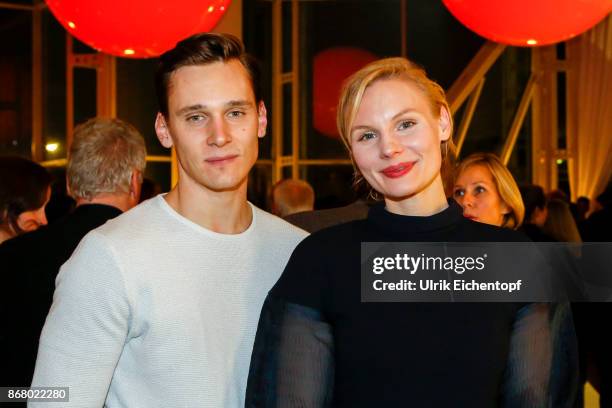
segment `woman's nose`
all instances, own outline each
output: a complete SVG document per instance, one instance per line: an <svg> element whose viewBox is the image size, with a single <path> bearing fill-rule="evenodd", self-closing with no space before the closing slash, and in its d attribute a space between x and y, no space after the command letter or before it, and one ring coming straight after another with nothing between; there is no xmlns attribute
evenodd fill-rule
<svg viewBox="0 0 612 408"><path fill-rule="evenodd" d="M391 158L403 151L403 147L396 137L392 135L381 135L381 153L383 157Z"/></svg>

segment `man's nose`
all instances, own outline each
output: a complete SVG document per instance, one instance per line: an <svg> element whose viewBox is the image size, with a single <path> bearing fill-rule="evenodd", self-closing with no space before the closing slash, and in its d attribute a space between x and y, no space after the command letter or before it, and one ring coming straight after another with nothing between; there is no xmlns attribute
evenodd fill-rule
<svg viewBox="0 0 612 408"><path fill-rule="evenodd" d="M214 118L212 122L211 134L208 138L208 145L214 145L219 147L223 146L231 141L231 137L228 125L224 119L225 118Z"/></svg>

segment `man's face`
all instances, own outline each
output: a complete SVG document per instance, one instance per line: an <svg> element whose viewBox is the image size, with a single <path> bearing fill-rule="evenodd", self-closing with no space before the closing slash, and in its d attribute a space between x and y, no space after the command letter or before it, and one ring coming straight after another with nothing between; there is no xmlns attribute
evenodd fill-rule
<svg viewBox="0 0 612 408"><path fill-rule="evenodd" d="M158 114L156 121L156 131L161 143L166 147L175 146L179 164L179 176L182 183L216 192L246 189L248 173L257 159L258 149L257 137L264 137L267 122L265 106L262 102L258 105L255 99L250 79L246 70L237 59L226 62L217 62L205 65L183 67L175 71L170 78L168 97L168 118Z"/></svg>

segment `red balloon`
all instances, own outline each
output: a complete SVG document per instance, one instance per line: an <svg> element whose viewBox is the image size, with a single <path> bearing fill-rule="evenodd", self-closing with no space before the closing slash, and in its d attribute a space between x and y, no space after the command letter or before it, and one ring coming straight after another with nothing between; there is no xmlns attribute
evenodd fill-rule
<svg viewBox="0 0 612 408"><path fill-rule="evenodd" d="M339 136L336 125L336 112L342 84L346 78L367 64L377 59L376 55L362 49L349 47L338 47L325 50L319 53L314 57L313 80L313 124L315 129L327 136L335 138Z"/></svg>
<svg viewBox="0 0 612 408"><path fill-rule="evenodd" d="M46 0L47 5L54 15L70 34L95 49L113 55L132 58L144 58L155 57L174 47L177 42L195 33L209 31L216 25L227 9L232 0L68 0Z"/></svg>
<svg viewBox="0 0 612 408"><path fill-rule="evenodd" d="M464 25L471 30L484 37L493 41L518 46L533 46L546 45L567 40L588 30L612 11L612 0L443 0L444 4L455 17Z"/></svg>

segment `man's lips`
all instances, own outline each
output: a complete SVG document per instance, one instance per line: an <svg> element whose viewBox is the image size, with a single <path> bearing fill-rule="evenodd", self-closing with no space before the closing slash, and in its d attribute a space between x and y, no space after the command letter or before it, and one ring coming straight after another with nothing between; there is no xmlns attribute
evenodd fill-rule
<svg viewBox="0 0 612 408"><path fill-rule="evenodd" d="M386 177L393 178L397 178L402 176L408 173L414 166L415 162L405 162L390 166L382 170L382 172Z"/></svg>
<svg viewBox="0 0 612 408"><path fill-rule="evenodd" d="M216 156L207 158L205 161L210 164L215 165L221 165L229 163L231 161L237 157L239 156L237 155L227 155L223 156Z"/></svg>

